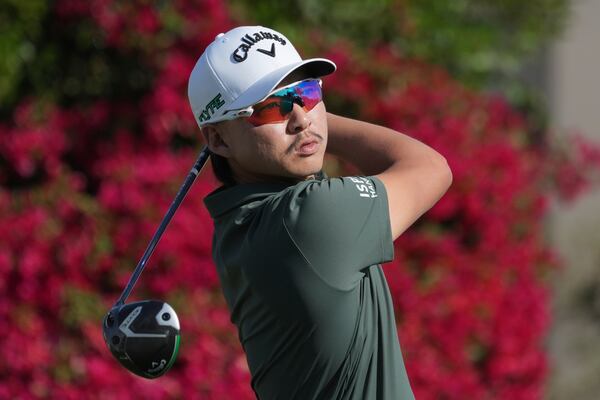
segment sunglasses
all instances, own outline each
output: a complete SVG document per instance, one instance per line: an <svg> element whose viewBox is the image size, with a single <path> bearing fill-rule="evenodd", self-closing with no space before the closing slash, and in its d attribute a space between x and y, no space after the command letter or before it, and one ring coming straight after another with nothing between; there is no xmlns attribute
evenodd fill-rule
<svg viewBox="0 0 600 400"><path fill-rule="evenodd" d="M247 121L251 124L256 127L266 124L282 122L286 120L291 112L295 103L302 107L307 112L313 109L322 99L321 80L306 80L292 86L278 90L262 101L252 106L253 111L251 115L247 117Z"/></svg>

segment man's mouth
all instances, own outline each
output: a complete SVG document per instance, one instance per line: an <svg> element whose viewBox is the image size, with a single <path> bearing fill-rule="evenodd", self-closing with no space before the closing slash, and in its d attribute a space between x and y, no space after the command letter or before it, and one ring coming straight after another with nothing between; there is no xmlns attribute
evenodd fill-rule
<svg viewBox="0 0 600 400"><path fill-rule="evenodd" d="M295 148L295 152L302 156L309 156L317 152L319 148L319 141L316 137L311 137L300 142Z"/></svg>

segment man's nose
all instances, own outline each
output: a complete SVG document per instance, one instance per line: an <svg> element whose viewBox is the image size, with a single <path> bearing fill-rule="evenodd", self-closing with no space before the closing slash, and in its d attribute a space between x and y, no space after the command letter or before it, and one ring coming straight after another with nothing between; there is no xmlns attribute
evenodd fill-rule
<svg viewBox="0 0 600 400"><path fill-rule="evenodd" d="M296 103L294 103L290 115L287 126L287 131L291 134L295 134L299 133L303 131L309 127L311 123L306 112L303 107Z"/></svg>

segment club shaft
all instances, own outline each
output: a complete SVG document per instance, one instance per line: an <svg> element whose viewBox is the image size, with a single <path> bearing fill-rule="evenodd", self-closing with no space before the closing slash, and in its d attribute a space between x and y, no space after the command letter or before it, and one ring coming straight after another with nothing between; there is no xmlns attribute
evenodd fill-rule
<svg viewBox="0 0 600 400"><path fill-rule="evenodd" d="M204 147L194 165L188 174L158 228L154 234L145 251L121 295L115 304L115 307L123 305L130 294L133 288L166 228L198 175L204 166L210 155L209 147Z"/></svg>

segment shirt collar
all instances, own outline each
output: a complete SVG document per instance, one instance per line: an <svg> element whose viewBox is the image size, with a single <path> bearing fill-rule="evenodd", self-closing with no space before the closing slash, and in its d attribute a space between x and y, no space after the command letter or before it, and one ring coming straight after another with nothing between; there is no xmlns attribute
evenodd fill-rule
<svg viewBox="0 0 600 400"><path fill-rule="evenodd" d="M216 189L204 198L204 202L212 218L216 219L227 212L250 202L260 200L271 195L278 193L287 188L294 185L294 183L250 183L248 184L240 184L232 186L223 186Z"/></svg>
<svg viewBox="0 0 600 400"><path fill-rule="evenodd" d="M280 192L289 187L300 183L284 182L262 182L256 183L239 184L231 186L221 186L204 198L204 202L212 218L216 219L227 212L250 202L260 200L269 196ZM317 180L329 178L325 171L321 171L321 175Z"/></svg>

